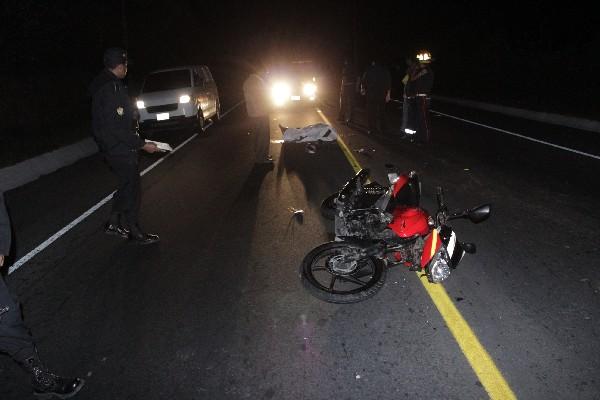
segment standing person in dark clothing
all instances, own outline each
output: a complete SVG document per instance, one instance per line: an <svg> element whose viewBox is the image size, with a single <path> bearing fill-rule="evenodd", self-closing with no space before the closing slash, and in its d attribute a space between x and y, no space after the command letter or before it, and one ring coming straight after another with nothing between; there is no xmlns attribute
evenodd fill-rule
<svg viewBox="0 0 600 400"><path fill-rule="evenodd" d="M366 102L368 121L368 134L376 133L380 134L384 132L385 128L385 105L390 99L391 78L389 71L378 62L373 61L364 74L361 83L363 85L361 90L366 96Z"/></svg>
<svg viewBox="0 0 600 400"><path fill-rule="evenodd" d="M21 318L21 311L18 303L13 300L3 279L0 274L0 352L7 354L23 367L30 374L35 395L46 398L56 397L64 399L74 396L84 386L84 380L79 378L67 378L56 375L48 370L41 361L32 337ZM11 231L9 218L5 206L3 196L0 192L0 268L4 265L5 256L9 253L11 241Z"/></svg>
<svg viewBox="0 0 600 400"><path fill-rule="evenodd" d="M273 157L269 154L270 134L270 128L267 84L263 78L264 72L254 72L247 77L243 84L243 89L246 106L247 114L251 122L251 130L255 137L255 164L262 165L272 166L273 162Z"/></svg>
<svg viewBox="0 0 600 400"><path fill-rule="evenodd" d="M104 55L104 61L105 69L95 78L90 86L90 90L92 97L92 118L94 138L111 169L119 179L118 188L113 200L113 205L110 218L105 227L105 233L127 238L141 244L147 244L159 241L159 236L152 234L144 233L139 226L139 211L141 196L141 183L138 166L138 151L141 149L149 153L157 152L157 147L155 143L145 143L133 128L133 108L126 87L122 81L127 73L127 53L121 48L109 48Z"/></svg>
<svg viewBox="0 0 600 400"><path fill-rule="evenodd" d="M338 121L344 122L347 124L351 122L352 118L352 113L354 105L354 98L356 93L357 74L353 64L349 61L346 60L343 67L340 94L340 105L338 117Z"/></svg>
<svg viewBox="0 0 600 400"><path fill-rule="evenodd" d="M415 107L414 112L416 125L415 126L416 130L415 139L417 143L429 143L430 139L429 98L433 85L434 75L430 65L432 59L431 54L427 51L421 51L417 56L417 60L418 64L413 76L410 80L410 88L414 95L414 101Z"/></svg>
<svg viewBox="0 0 600 400"><path fill-rule="evenodd" d="M406 63L407 67L405 75L402 80L404 86L403 97L403 113L401 131L403 133L408 134L414 130L414 122L409 122L409 119L412 115L411 111L411 107L412 99L414 99L414 93L411 88L411 79L414 75L417 68L417 64L416 60L411 57L406 57Z"/></svg>

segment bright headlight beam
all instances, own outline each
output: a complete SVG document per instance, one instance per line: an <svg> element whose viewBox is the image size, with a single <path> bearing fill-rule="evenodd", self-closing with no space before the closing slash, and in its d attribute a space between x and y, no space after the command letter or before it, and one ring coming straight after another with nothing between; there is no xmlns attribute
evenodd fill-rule
<svg viewBox="0 0 600 400"><path fill-rule="evenodd" d="M317 86L313 83L305 83L303 86L303 94L309 97L314 97L316 93L317 89Z"/></svg>
<svg viewBox="0 0 600 400"><path fill-rule="evenodd" d="M136 103L137 108L140 109L144 109L145 107L144 101L138 100Z"/></svg>
<svg viewBox="0 0 600 400"><path fill-rule="evenodd" d="M291 93L291 89L290 85L285 82L278 82L273 85L271 92L273 102L278 106L282 105L289 100Z"/></svg>
<svg viewBox="0 0 600 400"><path fill-rule="evenodd" d="M182 103L189 103L191 99L189 95L182 95L181 97L180 95L179 102Z"/></svg>

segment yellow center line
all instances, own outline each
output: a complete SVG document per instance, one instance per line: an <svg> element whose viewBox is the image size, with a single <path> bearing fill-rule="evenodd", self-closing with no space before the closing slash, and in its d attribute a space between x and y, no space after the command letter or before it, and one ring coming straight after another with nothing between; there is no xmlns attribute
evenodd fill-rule
<svg viewBox="0 0 600 400"><path fill-rule="evenodd" d="M337 142L340 147L356 173L360 171L362 168L347 146L338 134L338 138ZM320 109L316 109L322 119L324 120L327 125L333 126L331 123Z"/></svg>
<svg viewBox="0 0 600 400"><path fill-rule="evenodd" d="M515 395L491 357L454 304L447 293L443 285L429 283L425 275L417 271L417 276L442 316L450 331L490 398L495 400L516 399ZM338 133L337 142L353 168L357 172L362 168ZM333 126L322 112L318 110L319 116L329 125Z"/></svg>

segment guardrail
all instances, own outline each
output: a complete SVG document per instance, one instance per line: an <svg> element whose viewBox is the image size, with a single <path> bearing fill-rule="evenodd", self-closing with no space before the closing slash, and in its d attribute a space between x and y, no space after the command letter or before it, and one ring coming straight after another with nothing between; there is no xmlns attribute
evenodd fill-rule
<svg viewBox="0 0 600 400"><path fill-rule="evenodd" d="M475 101L462 99L458 99L444 96L432 95L432 100L440 101L465 107L469 107L516 117L567 127L582 130L593 132L600 132L600 121L582 118L566 116L550 113L540 112L505 106L498 105Z"/></svg>
<svg viewBox="0 0 600 400"><path fill-rule="evenodd" d="M99 149L94 141L91 137L75 143L41 155L18 163L14 165L0 169L0 192L7 191L26 184L42 176L53 172L80 159L96 153Z"/></svg>

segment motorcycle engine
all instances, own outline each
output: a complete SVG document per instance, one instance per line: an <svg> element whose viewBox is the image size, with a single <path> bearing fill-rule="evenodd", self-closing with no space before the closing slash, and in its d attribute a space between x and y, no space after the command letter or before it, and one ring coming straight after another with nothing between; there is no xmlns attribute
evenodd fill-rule
<svg viewBox="0 0 600 400"><path fill-rule="evenodd" d="M359 209L350 212L343 217L341 223L336 222L336 236L356 237L370 239L377 239L386 237L384 232L392 219L392 215L388 213L383 213L376 209Z"/></svg>

